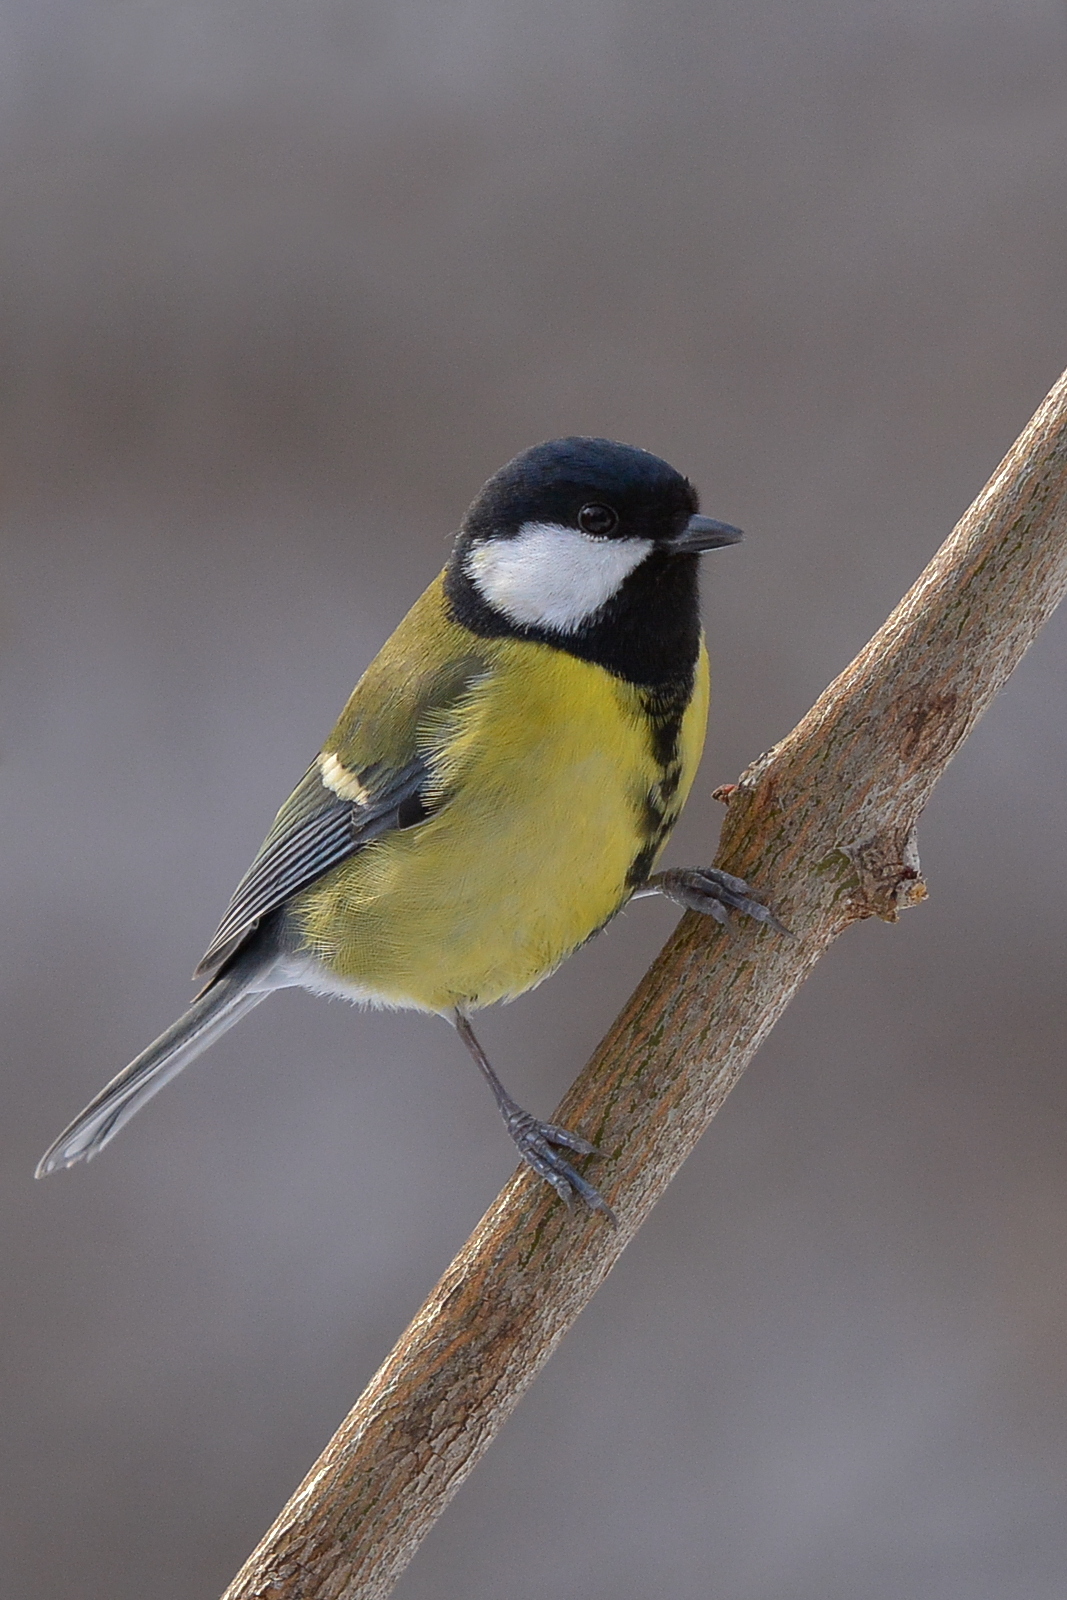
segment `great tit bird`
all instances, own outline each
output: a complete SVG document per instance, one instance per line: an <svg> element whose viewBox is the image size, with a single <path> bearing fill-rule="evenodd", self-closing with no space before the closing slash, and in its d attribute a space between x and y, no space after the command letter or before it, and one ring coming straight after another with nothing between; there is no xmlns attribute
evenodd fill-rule
<svg viewBox="0 0 1067 1600"><path fill-rule="evenodd" d="M742 881L712 868L653 871L694 779L704 740L709 690L708 662L697 609L699 555L740 541L741 531L698 514L698 496L686 477L647 451L599 438L573 437L546 442L523 452L487 481L465 516L449 560L364 673L322 749L284 806L236 891L196 973L208 981L187 1012L108 1084L52 1145L37 1168L38 1177L94 1156L153 1094L273 990L294 985L367 1004L430 1011L451 1020L487 1080L521 1157L570 1204L575 1198L610 1216L605 1200L568 1158L596 1153L589 1140L523 1112L503 1087L471 1029L471 1013L534 987L635 897L654 892L725 921L731 909L777 927L773 914Z"/></svg>

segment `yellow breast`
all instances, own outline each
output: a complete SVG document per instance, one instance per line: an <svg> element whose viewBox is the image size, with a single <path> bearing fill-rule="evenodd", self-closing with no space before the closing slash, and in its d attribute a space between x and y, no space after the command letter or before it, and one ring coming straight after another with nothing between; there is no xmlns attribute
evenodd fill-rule
<svg viewBox="0 0 1067 1600"><path fill-rule="evenodd" d="M675 743L674 774L666 773L641 692L598 667L543 644L495 639L488 646L488 669L455 707L420 728L419 743L431 758L441 805L426 821L375 841L300 895L292 907L311 949L336 977L376 1002L445 1012L459 1003L475 1007L513 997L539 982L618 910L630 893L635 860L647 871L666 838L693 781L703 744L708 698L707 657L702 649L697 681Z"/></svg>

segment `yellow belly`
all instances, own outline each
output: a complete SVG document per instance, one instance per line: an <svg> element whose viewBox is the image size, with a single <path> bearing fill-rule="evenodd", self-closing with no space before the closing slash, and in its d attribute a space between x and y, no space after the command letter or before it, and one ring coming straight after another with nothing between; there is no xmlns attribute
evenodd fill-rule
<svg viewBox="0 0 1067 1600"><path fill-rule="evenodd" d="M374 1002L444 1012L459 1004L475 1008L515 996L539 982L618 910L629 896L628 872L648 839L649 796L662 778L637 690L599 668L546 646L525 643L503 648L494 669L432 735L438 783L446 802L424 822L375 841L299 895L291 907L310 949L335 977ZM696 687L684 719L679 749L680 774L659 844L663 842L691 786L701 752L707 713L707 665L703 650Z"/></svg>

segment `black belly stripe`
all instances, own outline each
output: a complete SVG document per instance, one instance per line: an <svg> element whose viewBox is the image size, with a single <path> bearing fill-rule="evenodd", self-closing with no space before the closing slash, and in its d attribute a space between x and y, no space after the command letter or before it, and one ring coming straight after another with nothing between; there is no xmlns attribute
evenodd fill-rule
<svg viewBox="0 0 1067 1600"><path fill-rule="evenodd" d="M641 830L645 841L633 860L627 875L627 886L634 889L647 879L660 849L677 819L679 807L675 802L682 776L680 745L683 720L692 692L692 684L675 682L643 690L641 694L642 709L649 720L652 756L660 770L660 777L644 798Z"/></svg>

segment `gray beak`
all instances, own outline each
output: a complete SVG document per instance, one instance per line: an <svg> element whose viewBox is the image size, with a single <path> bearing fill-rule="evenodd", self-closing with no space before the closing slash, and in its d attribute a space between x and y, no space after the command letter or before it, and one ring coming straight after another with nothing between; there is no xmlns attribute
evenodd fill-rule
<svg viewBox="0 0 1067 1600"><path fill-rule="evenodd" d="M693 515L680 534L669 541L667 548L672 552L681 554L700 553L735 544L744 538L742 531L735 527L700 515Z"/></svg>

